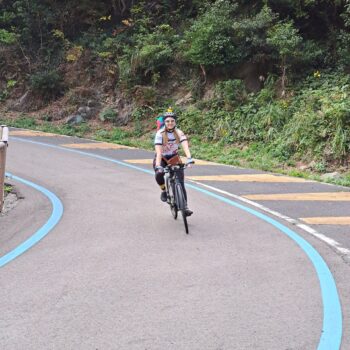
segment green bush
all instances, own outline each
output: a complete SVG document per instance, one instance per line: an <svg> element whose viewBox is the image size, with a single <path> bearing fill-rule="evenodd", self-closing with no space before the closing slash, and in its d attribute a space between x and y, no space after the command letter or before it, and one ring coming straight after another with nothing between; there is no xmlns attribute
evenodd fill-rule
<svg viewBox="0 0 350 350"><path fill-rule="evenodd" d="M161 77L161 71L166 67L171 65L175 61L176 44L179 40L178 36L172 27L167 24L161 24L152 29L142 27L136 32L132 38L133 42L130 46L125 47L123 52L118 60L119 70L119 80L122 85L128 86L141 83L144 79L156 86Z"/></svg>
<svg viewBox="0 0 350 350"><path fill-rule="evenodd" d="M344 32L346 31L341 30L338 35L337 38L337 52L338 58L337 62L342 68L347 69L350 67L350 33Z"/></svg>
<svg viewBox="0 0 350 350"><path fill-rule="evenodd" d="M127 89L138 83L134 73L133 73L131 65L130 58L128 55L124 55L118 59L118 63L119 79L118 83L121 88L126 89Z"/></svg>
<svg viewBox="0 0 350 350"><path fill-rule="evenodd" d="M6 184L4 184L4 193L5 197L10 193L12 192L13 188L13 186Z"/></svg>
<svg viewBox="0 0 350 350"><path fill-rule="evenodd" d="M243 102L236 92L240 91L240 83L236 81L224 81L217 84L215 97L201 108L191 108L181 113L179 122L184 131L192 135L196 135L203 140L217 142L225 144L259 144L260 150L280 161L290 163L296 160L318 160L319 171L324 171L329 163L346 161L350 151L350 79L347 75L340 73L325 73L315 72L312 77L307 78L294 87L285 98L276 98L275 78L271 77L267 79L265 86L260 92L253 94L245 94Z"/></svg>
<svg viewBox="0 0 350 350"><path fill-rule="evenodd" d="M179 118L178 123L180 127L185 133L192 134L197 134L197 133L201 134L203 129L203 118L204 120L203 112L198 109L194 107L190 107L190 108L184 111L180 114L179 113Z"/></svg>
<svg viewBox="0 0 350 350"><path fill-rule="evenodd" d="M28 129L35 129L37 125L37 121L34 118L30 117L20 116L20 117L12 121L10 125L14 127ZM4 124L6 124L5 122Z"/></svg>
<svg viewBox="0 0 350 350"><path fill-rule="evenodd" d="M16 34L12 32L8 31L4 29L0 29L0 42L1 44L5 44L10 45L15 43L17 38Z"/></svg>
<svg viewBox="0 0 350 350"><path fill-rule="evenodd" d="M156 31L149 34L141 37L137 40L140 40L140 44L135 56L133 60L133 66L135 70L140 68L145 70L146 74L149 71L154 71L160 67L165 65L169 65L173 57L173 50L167 36L161 35Z"/></svg>
<svg viewBox="0 0 350 350"><path fill-rule="evenodd" d="M184 56L190 63L208 66L226 65L227 66L243 62L249 59L258 61L270 54L268 45L266 41L267 31L273 24L277 17L268 6L262 7L260 11L253 10L242 15L238 3L228 0L218 0L213 4L208 4L205 10L200 16L198 16L190 28L186 31L184 36L183 51Z"/></svg>
<svg viewBox="0 0 350 350"><path fill-rule="evenodd" d="M110 108L106 108L106 109L99 113L99 119L102 121L106 121L115 122L118 116L118 114L114 109Z"/></svg>
<svg viewBox="0 0 350 350"><path fill-rule="evenodd" d="M293 154L300 158L317 157L325 162L340 161L345 160L350 150L350 102L349 98L350 90L350 79L345 75L333 74L329 75L324 75L319 78L315 77L304 82L305 86L300 91L291 105L292 116L286 123L280 136L276 140L276 144L279 144L286 149L288 153Z"/></svg>
<svg viewBox="0 0 350 350"><path fill-rule="evenodd" d="M130 137L130 133L129 132L124 130L120 128L114 128L111 133L111 141L118 142L120 142Z"/></svg>
<svg viewBox="0 0 350 350"><path fill-rule="evenodd" d="M225 109L229 110L238 105L244 102L247 98L247 93L244 84L242 80L228 80L224 81L221 81L216 84L215 88L216 98L222 101Z"/></svg>
<svg viewBox="0 0 350 350"><path fill-rule="evenodd" d="M30 78L30 85L33 91L43 98L46 102L47 101L54 99L62 95L64 91L63 82L63 78L58 72L54 70L44 71L33 74Z"/></svg>
<svg viewBox="0 0 350 350"><path fill-rule="evenodd" d="M192 63L197 64L201 64L210 66L227 64L237 62L244 58L244 52L240 52L237 48L233 39L233 31L231 23L232 19L231 15L235 12L237 5L225 0L226 1L217 1L211 6L200 16L195 20L192 26L185 34L184 49L184 57Z"/></svg>
<svg viewBox="0 0 350 350"><path fill-rule="evenodd" d="M3 101L7 99L10 94L13 88L17 85L17 81L12 79L11 79L7 81L6 86L1 92L0 90L0 101Z"/></svg>
<svg viewBox="0 0 350 350"><path fill-rule="evenodd" d="M145 134L146 130L145 131L145 126L147 123L146 121L154 118L155 112L154 110L145 106L135 108L132 113L133 129L133 136L139 137Z"/></svg>

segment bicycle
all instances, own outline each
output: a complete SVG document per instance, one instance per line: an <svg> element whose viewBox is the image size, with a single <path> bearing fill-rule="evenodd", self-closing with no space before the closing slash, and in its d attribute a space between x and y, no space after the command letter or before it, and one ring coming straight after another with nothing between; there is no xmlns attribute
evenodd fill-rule
<svg viewBox="0 0 350 350"><path fill-rule="evenodd" d="M167 195L167 202L170 206L171 212L175 220L177 219L179 210L181 212L185 228L186 234L189 233L186 213L184 212L187 206L187 202L183 190L179 177L179 172L187 168L187 165L183 164L179 164L175 165L168 165L164 168L165 174L165 183Z"/></svg>

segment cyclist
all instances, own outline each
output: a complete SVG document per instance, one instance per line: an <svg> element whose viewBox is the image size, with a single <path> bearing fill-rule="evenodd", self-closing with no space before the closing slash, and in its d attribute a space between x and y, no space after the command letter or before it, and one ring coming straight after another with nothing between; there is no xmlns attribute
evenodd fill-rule
<svg viewBox="0 0 350 350"><path fill-rule="evenodd" d="M176 114L169 108L163 117L164 127L158 130L156 134L154 143L156 152L153 163L153 167L155 171L155 178L161 190L161 200L166 203L167 199L167 195L165 187L164 172L164 168L167 164L167 161L174 157L178 157L178 149L181 144L187 158L187 164L193 164L194 162L191 157L188 141L184 133L176 127ZM187 203L187 195L184 183L184 171L182 169L179 175L180 180L186 201ZM187 208L185 210L187 216L191 216L193 212Z"/></svg>

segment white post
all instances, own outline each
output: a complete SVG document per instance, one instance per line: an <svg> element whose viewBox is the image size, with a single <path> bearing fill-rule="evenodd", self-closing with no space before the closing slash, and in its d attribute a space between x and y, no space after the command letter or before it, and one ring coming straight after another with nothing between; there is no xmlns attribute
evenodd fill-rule
<svg viewBox="0 0 350 350"><path fill-rule="evenodd" d="M8 137L9 133L8 129L5 125L1 125L0 130L0 211L1 213L3 209L4 199L4 187L5 173L6 157L6 153L8 142Z"/></svg>

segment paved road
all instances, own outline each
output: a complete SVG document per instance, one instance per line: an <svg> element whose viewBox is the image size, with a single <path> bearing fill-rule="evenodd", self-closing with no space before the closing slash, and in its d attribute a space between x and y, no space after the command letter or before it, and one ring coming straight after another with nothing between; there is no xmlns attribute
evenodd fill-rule
<svg viewBox="0 0 350 350"><path fill-rule="evenodd" d="M190 219L190 235L185 235L181 223L173 220L167 207L161 202L153 176L109 161L88 156L77 152L86 152L150 170L150 152L124 148L111 149L108 145L72 138L32 135L24 132L11 140L8 155L8 172L44 187L57 195L64 205L63 216L55 228L39 243L0 269L0 348L5 349L278 349L328 349L320 343L325 316L329 315L323 304L329 297L322 295L317 269L305 251L276 227L248 212L193 189L188 189L191 208L196 212ZM17 181L11 180L25 197L7 216L0 218L0 257L15 248L44 225L52 210L49 200L44 195ZM326 262L335 280L341 304L343 327L342 349L350 349L350 296L349 267L345 255L297 227L279 218L278 220L313 245ZM349 192L342 188L328 186L326 191L316 183L268 182L201 180L203 184L217 187L236 195L310 192ZM313 202L265 201L260 202L295 219L311 217ZM194 176L256 174L260 172L206 164L192 168L188 174ZM345 233L342 248L350 247ZM329 204L317 201L318 208ZM244 202L245 207L257 209Z"/></svg>

